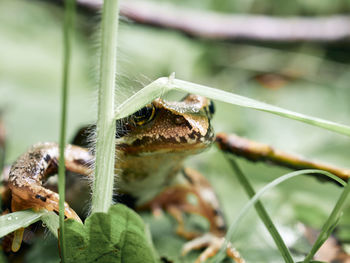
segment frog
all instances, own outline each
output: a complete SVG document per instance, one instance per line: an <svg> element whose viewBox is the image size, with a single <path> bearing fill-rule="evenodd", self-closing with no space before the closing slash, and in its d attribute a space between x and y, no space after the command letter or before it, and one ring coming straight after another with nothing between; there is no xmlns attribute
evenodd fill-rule
<svg viewBox="0 0 350 263"><path fill-rule="evenodd" d="M157 217L164 211L168 212L177 222L176 233L189 241L184 245L182 253L184 255L193 250L203 248L204 250L197 259L196 263L203 262L217 253L225 242L226 226L225 220L216 194L208 180L200 173L193 169L184 166L184 161L189 157L207 150L213 143L215 139L215 134L211 124L211 120L215 112L215 106L211 100L202 96L189 94L180 101L167 101L161 98L156 99L133 114L116 122L117 130L115 137L116 152L115 173L115 184L118 189L118 194L131 196L135 202L136 208L140 210L149 209ZM27 209L45 209L59 213L59 197L57 193L45 187L44 182L52 175L57 173L59 154L59 147L57 143L46 142L34 145L25 153L17 159L10 169L8 181L8 186L12 194L11 206L12 212ZM91 149L69 143L64 151L66 170L91 177L94 160L94 153ZM187 230L185 226L184 213L198 214L209 221L209 229L207 233L203 233ZM238 263L244 263L243 259L230 242L226 248L226 255ZM80 216L65 202L64 218L71 218L81 222ZM91 134L95 128L89 128Z"/></svg>

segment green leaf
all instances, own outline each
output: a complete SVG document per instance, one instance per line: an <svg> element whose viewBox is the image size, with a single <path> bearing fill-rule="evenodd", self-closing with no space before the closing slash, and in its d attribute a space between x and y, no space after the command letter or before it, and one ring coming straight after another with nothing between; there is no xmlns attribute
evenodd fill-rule
<svg viewBox="0 0 350 263"><path fill-rule="evenodd" d="M135 212L123 205L118 204L111 207L107 213L95 213L86 219L85 225L73 220L69 220L64 224L66 239L66 262L102 262L106 263L111 262L115 263L122 262L139 262L141 258L143 263L156 262L155 257L151 248L147 241L145 233L145 227L140 217Z"/></svg>
<svg viewBox="0 0 350 263"><path fill-rule="evenodd" d="M42 219L44 222L53 233L57 235L57 226L55 229L54 225L58 226L57 216L53 212L49 212L45 210L39 211L40 212L35 212L31 210L22 211L11 213L6 215L0 216L0 238L20 228L24 228Z"/></svg>

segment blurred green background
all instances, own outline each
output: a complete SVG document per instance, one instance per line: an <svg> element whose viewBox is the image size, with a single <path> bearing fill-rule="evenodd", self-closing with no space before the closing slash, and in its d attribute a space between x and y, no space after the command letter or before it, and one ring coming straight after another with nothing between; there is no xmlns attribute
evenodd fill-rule
<svg viewBox="0 0 350 263"><path fill-rule="evenodd" d="M350 46L347 42L329 43L277 43L246 41L220 41L190 38L179 32L129 23L125 19L121 22L119 38L118 84L117 101L122 101L134 92L155 79L175 72L178 78L222 89L299 112L350 125L349 117L350 109ZM10 164L32 144L42 141L58 141L62 58L62 30L63 10L61 5L54 1L1 0L0 5L0 108L7 132L6 164ZM247 109L216 103L217 110L213 123L216 131L233 132L251 139L270 144L278 148L349 168L350 144L349 138L303 124ZM302 258L303 252L307 252L309 247L303 243L299 221L318 229L328 216L340 192L340 188L330 183L323 183L305 176L287 182L265 195L263 201L288 245L295 248L295 259ZM80 126L96 121L96 87L99 13L78 9L73 50L73 66L69 101L68 134L70 139ZM231 13L246 13L284 16L301 15L315 16L348 13L350 0L295 1L251 0L200 0L170 1L174 6ZM209 151L188 160L186 164L199 170L210 180L221 199L227 220L231 222L246 202L247 198L226 161L214 146ZM248 262L282 262L273 242L253 211L241 226L235 245ZM161 255L177 262L192 262L195 252L185 259L178 255L184 240L173 234L174 222L168 215L158 221L146 213L142 215L152 231L154 244ZM239 163L257 189L289 170L262 164L251 163L240 159ZM336 234L343 244L350 241L350 212L348 203ZM28 256L28 263L34 257L40 262L58 261L54 246L51 254L45 255L39 253L43 248L37 244Z"/></svg>

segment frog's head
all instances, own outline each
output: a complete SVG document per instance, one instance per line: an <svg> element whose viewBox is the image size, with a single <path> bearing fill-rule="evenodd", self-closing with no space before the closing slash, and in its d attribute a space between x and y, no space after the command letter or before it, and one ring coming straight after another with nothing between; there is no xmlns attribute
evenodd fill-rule
<svg viewBox="0 0 350 263"><path fill-rule="evenodd" d="M187 95L181 102L169 102L159 98L155 100L130 116L121 121L122 125L118 125L117 130L117 146L126 152L130 154L164 153L175 152L197 152L208 147L212 143L214 136L213 130L210 124L210 120L214 112L214 105L210 100L204 97L196 95Z"/></svg>

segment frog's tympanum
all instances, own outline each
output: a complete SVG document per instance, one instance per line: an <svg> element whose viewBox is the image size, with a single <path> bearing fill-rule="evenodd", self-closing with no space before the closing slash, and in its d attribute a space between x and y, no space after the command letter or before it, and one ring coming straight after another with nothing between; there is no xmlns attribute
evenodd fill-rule
<svg viewBox="0 0 350 263"><path fill-rule="evenodd" d="M136 201L136 206L143 209L151 209L156 216L163 209L170 213L178 222L177 233L190 241L184 247L183 253L199 248L207 247L196 262L202 262L215 254L223 243L226 227L218 201L208 181L200 174L194 170L183 167L183 162L187 156L201 152L210 146L214 138L214 134L210 124L210 120L214 112L214 107L211 101L204 97L193 95L189 95L179 102L168 102L161 99L157 99L134 114L117 122L115 171L116 175L116 187L120 193L132 196ZM14 163L10 171L9 180L9 186L12 192L12 211L16 211L31 208L39 209L43 208L58 212L58 194L42 186L48 176L57 173L58 159L58 145L54 143L41 143L34 146ZM91 165L93 161L93 155L87 150L79 146L67 145L65 152L65 162L67 170L86 175L91 174ZM183 212L200 214L210 222L210 229L208 233L202 234L186 230L183 218ZM237 262L244 262L232 246L228 245L227 254ZM66 202L65 217L81 220Z"/></svg>

